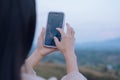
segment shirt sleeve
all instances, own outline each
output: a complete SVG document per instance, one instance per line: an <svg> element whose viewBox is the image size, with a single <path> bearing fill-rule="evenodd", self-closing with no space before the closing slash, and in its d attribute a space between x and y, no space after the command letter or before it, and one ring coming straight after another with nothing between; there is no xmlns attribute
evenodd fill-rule
<svg viewBox="0 0 120 80"><path fill-rule="evenodd" d="M81 73L77 72L72 72L68 74L61 79L62 80L87 80Z"/></svg>
<svg viewBox="0 0 120 80"><path fill-rule="evenodd" d="M37 76L35 71L33 69L29 64L26 63L22 66L21 71L21 76L22 80L47 80L43 78L39 76L40 77Z"/></svg>
<svg viewBox="0 0 120 80"><path fill-rule="evenodd" d="M21 73L22 80L47 80L43 78L39 76L39 78L36 74L36 73L33 69L29 64L26 63L22 66ZM62 80L87 80L81 73L77 72L72 72L68 74L61 79ZM50 80L58 80L56 79L47 79Z"/></svg>

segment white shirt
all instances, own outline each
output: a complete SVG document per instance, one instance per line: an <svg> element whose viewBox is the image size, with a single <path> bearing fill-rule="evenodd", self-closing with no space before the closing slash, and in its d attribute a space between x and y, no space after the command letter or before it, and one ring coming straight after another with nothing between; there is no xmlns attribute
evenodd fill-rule
<svg viewBox="0 0 120 80"><path fill-rule="evenodd" d="M26 64L24 65L23 66L21 72L21 74L22 80L48 80L46 79L36 75L36 73L33 69L32 67L27 64ZM72 72L64 76L63 77L61 80L87 80L81 73L77 72ZM47 79L50 80L57 80L57 79L53 77L54 78Z"/></svg>

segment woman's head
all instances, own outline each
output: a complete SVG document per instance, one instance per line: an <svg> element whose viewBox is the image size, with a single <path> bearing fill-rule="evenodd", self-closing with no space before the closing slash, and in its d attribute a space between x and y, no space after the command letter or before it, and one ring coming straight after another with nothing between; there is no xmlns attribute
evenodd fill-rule
<svg viewBox="0 0 120 80"><path fill-rule="evenodd" d="M35 4L33 0L0 0L0 80L19 80L20 78L20 68L21 66L24 62L25 58L26 58L29 51L31 47L34 35L35 27L35 16L36 18L35 11Z"/></svg>

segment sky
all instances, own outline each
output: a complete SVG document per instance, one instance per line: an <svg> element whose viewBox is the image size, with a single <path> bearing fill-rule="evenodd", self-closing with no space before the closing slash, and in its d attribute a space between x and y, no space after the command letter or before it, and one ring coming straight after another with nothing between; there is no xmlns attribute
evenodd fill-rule
<svg viewBox="0 0 120 80"><path fill-rule="evenodd" d="M76 44L77 43L83 43L87 42L102 41L111 39L120 37L120 0L36 0L36 8L37 14L36 31L35 36L34 43L36 43L40 34L41 30L42 27L46 27L47 20L48 14L49 11L64 12L65 14L65 22L68 22L72 26L75 31ZM65 28L66 31L66 26L64 26Z"/></svg>

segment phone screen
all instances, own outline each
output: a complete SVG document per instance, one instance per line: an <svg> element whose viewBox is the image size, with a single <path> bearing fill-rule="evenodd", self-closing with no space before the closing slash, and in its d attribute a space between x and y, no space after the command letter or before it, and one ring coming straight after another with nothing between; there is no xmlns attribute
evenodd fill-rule
<svg viewBox="0 0 120 80"><path fill-rule="evenodd" d="M46 31L45 40L45 44L44 42L45 46L51 47L55 47L56 46L54 40L54 36L56 36L60 42L61 38L61 34L55 29L58 28L62 28L63 26L64 17L64 13L56 12L50 12L48 15L47 27Z"/></svg>

